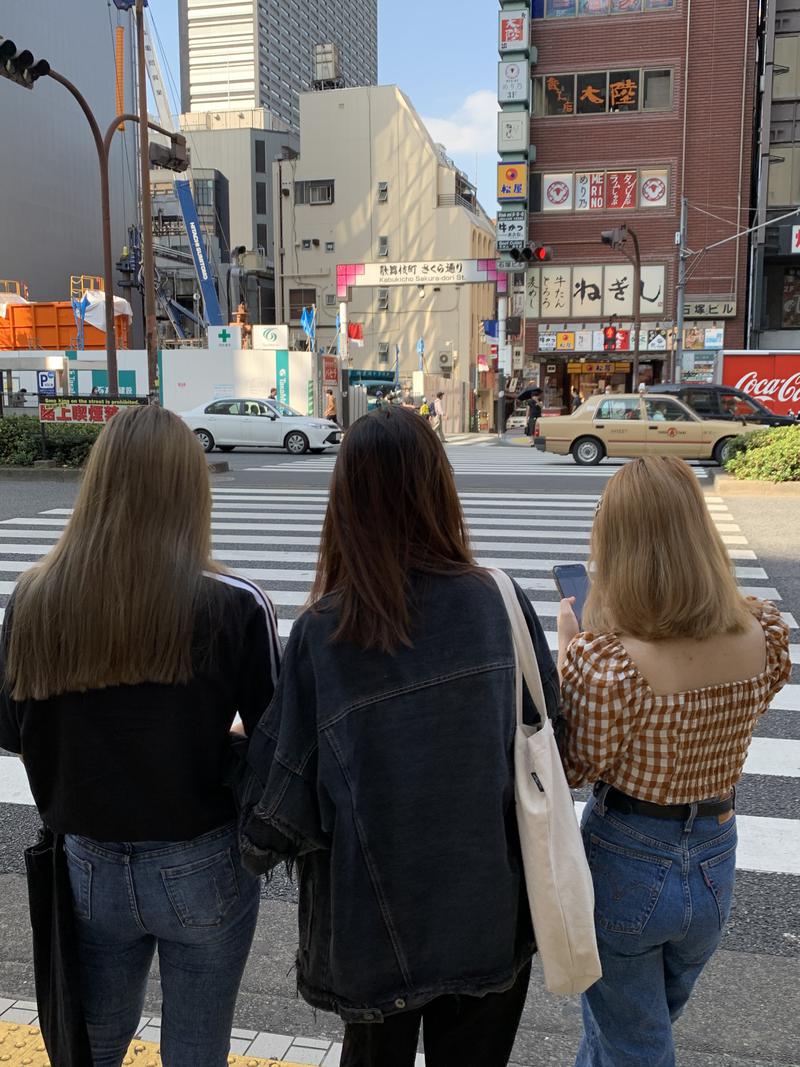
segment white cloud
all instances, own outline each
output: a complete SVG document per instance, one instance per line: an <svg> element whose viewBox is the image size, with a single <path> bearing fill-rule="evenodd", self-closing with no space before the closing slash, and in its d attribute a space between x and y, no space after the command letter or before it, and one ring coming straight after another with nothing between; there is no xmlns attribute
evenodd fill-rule
<svg viewBox="0 0 800 1067"><path fill-rule="evenodd" d="M488 90L480 90L470 94L456 112L445 118L424 118L424 123L435 141L443 144L449 154L496 154L498 104L496 94Z"/></svg>

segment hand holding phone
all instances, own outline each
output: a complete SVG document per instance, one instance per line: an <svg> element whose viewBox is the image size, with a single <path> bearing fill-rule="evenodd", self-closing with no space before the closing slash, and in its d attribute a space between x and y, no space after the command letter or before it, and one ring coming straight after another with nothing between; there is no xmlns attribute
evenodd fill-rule
<svg viewBox="0 0 800 1067"><path fill-rule="evenodd" d="M584 565L580 564L554 566L552 571L555 582L562 599L573 598L572 609L577 620L579 629L582 625L582 616L589 587L588 574Z"/></svg>

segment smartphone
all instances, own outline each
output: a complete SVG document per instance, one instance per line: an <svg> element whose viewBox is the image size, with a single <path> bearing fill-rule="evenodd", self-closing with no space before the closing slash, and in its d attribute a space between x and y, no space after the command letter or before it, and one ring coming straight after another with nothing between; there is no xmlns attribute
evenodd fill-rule
<svg viewBox="0 0 800 1067"><path fill-rule="evenodd" d="M573 608L579 624L582 625L582 616L589 587L589 580L586 568L583 564L556 565L552 571L555 582L562 598L575 597Z"/></svg>

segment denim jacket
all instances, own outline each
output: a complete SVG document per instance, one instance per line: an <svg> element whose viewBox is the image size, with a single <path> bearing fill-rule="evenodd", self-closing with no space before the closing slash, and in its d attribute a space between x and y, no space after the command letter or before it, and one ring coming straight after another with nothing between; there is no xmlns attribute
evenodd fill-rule
<svg viewBox="0 0 800 1067"><path fill-rule="evenodd" d="M338 620L335 609L326 600L297 620L289 640L275 697L253 734L239 790L242 807L242 854L247 867L266 874L280 862L297 863L300 874L298 988L307 1002L351 1021L379 1021L384 1015L417 1007L444 993L475 995L507 989L535 950L522 870L515 815L512 747L515 728L514 654L509 624L499 592L488 575L475 573L456 576L414 575L411 581L413 647L386 654L330 641ZM549 716L558 717L559 695L556 671L541 626L525 594L517 590L536 648ZM527 695L526 721L537 722L537 711Z"/></svg>

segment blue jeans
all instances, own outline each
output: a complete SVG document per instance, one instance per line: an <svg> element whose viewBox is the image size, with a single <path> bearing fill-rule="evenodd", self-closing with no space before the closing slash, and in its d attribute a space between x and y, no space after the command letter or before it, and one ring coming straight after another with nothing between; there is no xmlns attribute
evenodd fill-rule
<svg viewBox="0 0 800 1067"><path fill-rule="evenodd" d="M73 835L65 839L78 936L81 990L95 1067L120 1067L141 1018L149 971L157 946L163 1003L160 1048L164 1067L223 1067L227 1062L236 996L255 931L259 902L259 879L245 870L240 863L234 826L225 826L187 842L102 843Z"/></svg>
<svg viewBox="0 0 800 1067"><path fill-rule="evenodd" d="M582 996L584 1035L574 1067L675 1067L672 1023L680 1016L704 967L717 948L732 904L737 836L735 816L720 824L718 817L688 818L685 823L622 813L603 807L603 791L586 806L582 821L582 833L594 881L596 927L603 977Z"/></svg>

